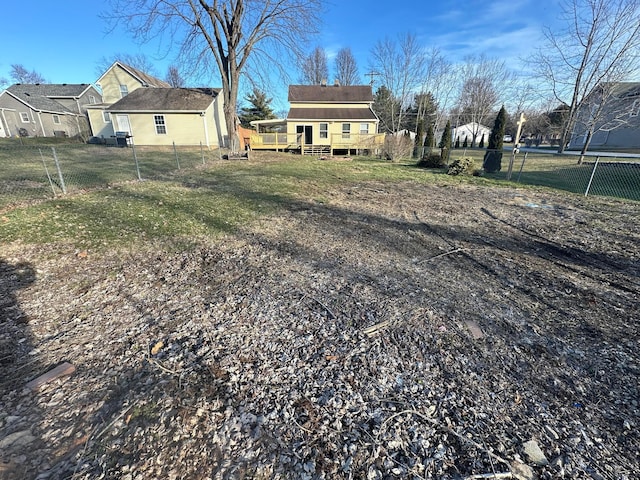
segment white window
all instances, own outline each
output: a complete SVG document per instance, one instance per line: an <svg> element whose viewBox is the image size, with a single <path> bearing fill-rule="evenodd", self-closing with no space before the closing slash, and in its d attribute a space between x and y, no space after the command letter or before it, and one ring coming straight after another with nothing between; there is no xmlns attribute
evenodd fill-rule
<svg viewBox="0 0 640 480"><path fill-rule="evenodd" d="M103 119L104 123L111 123L111 120L110 113L106 111L104 111L102 112L103 116Z"/></svg>
<svg viewBox="0 0 640 480"><path fill-rule="evenodd" d="M329 138L328 137L328 124L326 123L320 123L319 134L320 138L325 139Z"/></svg>
<svg viewBox="0 0 640 480"><path fill-rule="evenodd" d="M156 132L158 134L166 134L166 127L164 115L154 115L154 119Z"/></svg>
<svg viewBox="0 0 640 480"><path fill-rule="evenodd" d="M93 95L89 95L89 102L90 104L94 104L98 103L96 101L96 97Z"/></svg>
<svg viewBox="0 0 640 480"><path fill-rule="evenodd" d="M360 134L365 134L365 135L369 133L369 124L367 123L361 123L360 126Z"/></svg>
<svg viewBox="0 0 640 480"><path fill-rule="evenodd" d="M128 89L127 85L125 85L121 84L120 87L121 98L124 98L127 94L128 96Z"/></svg>
<svg viewBox="0 0 640 480"><path fill-rule="evenodd" d="M29 115L28 112L20 112L21 120L24 123L29 123L30 121Z"/></svg>
<svg viewBox="0 0 640 480"><path fill-rule="evenodd" d="M631 107L630 116L638 116L640 113L640 100L638 100L636 99Z"/></svg>
<svg viewBox="0 0 640 480"><path fill-rule="evenodd" d="M54 124L61 124L59 115L52 115L52 119Z"/></svg>
<svg viewBox="0 0 640 480"><path fill-rule="evenodd" d="M345 123L343 124L342 125L342 137L343 139L347 139L350 138L350 127L351 127L349 123Z"/></svg>

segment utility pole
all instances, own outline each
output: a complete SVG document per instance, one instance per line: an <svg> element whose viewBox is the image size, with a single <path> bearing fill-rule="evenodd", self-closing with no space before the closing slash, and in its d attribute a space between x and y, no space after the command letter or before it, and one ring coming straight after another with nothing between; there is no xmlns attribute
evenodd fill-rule
<svg viewBox="0 0 640 480"><path fill-rule="evenodd" d="M374 78L375 76L379 76L380 74L379 72L371 71L372 72L365 73L365 76L369 76L370 78L370 86L373 87L374 83Z"/></svg>

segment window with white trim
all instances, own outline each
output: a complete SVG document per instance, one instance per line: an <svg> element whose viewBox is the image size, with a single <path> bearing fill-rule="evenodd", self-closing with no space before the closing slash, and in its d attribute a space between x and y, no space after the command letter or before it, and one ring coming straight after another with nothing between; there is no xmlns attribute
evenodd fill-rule
<svg viewBox="0 0 640 480"><path fill-rule="evenodd" d="M128 96L128 89L127 85L121 84L120 86L120 90L121 98L124 98L127 94Z"/></svg>
<svg viewBox="0 0 640 480"><path fill-rule="evenodd" d="M361 123L360 126L360 134L364 134L365 135L369 133L369 124L367 123Z"/></svg>
<svg viewBox="0 0 640 480"><path fill-rule="evenodd" d="M52 119L54 124L61 124L59 115L52 115Z"/></svg>
<svg viewBox="0 0 640 480"><path fill-rule="evenodd" d="M28 123L30 122L30 118L28 112L20 112L20 115L22 123Z"/></svg>
<svg viewBox="0 0 640 480"><path fill-rule="evenodd" d="M320 123L319 130L319 137L322 139L327 139L328 137L328 123Z"/></svg>
<svg viewBox="0 0 640 480"><path fill-rule="evenodd" d="M630 111L630 116L634 117L639 115L640 113L640 100L636 99L633 104Z"/></svg>
<svg viewBox="0 0 640 480"><path fill-rule="evenodd" d="M158 134L166 134L166 125L164 115L154 115L154 120L156 132Z"/></svg>
<svg viewBox="0 0 640 480"><path fill-rule="evenodd" d="M91 104L95 104L97 103L96 98L94 95L89 95L89 103Z"/></svg>
<svg viewBox="0 0 640 480"><path fill-rule="evenodd" d="M351 125L349 123L346 123L342 124L342 137L343 139L347 139L350 138Z"/></svg>
<svg viewBox="0 0 640 480"><path fill-rule="evenodd" d="M105 111L102 112L103 116L103 119L104 123L111 123L111 117L109 112Z"/></svg>

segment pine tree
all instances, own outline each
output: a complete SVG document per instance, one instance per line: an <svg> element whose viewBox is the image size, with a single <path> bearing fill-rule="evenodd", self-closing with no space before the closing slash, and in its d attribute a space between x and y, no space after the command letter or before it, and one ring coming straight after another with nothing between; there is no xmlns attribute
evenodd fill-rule
<svg viewBox="0 0 640 480"><path fill-rule="evenodd" d="M429 154L431 154L435 143L435 137L433 125L430 122L427 132L424 144L425 150Z"/></svg>
<svg viewBox="0 0 640 480"><path fill-rule="evenodd" d="M448 153L451 147L451 123L452 122L448 121L442 134L440 142L438 146L441 150L441 157L445 162L448 157Z"/></svg>
<svg viewBox="0 0 640 480"><path fill-rule="evenodd" d="M267 97L266 93L256 88L254 88L252 93L247 95L244 99L251 104L250 105L242 108L240 114L238 115L241 125L246 128L251 128L250 122L256 120L272 119L276 117L272 109L269 104L273 100Z"/></svg>
<svg viewBox="0 0 640 480"><path fill-rule="evenodd" d="M468 148L468 137L466 134L465 136L462 147L464 148Z"/></svg>
<svg viewBox="0 0 640 480"><path fill-rule="evenodd" d="M484 148L485 144L485 134L483 133L479 144L479 148Z"/></svg>
<svg viewBox="0 0 640 480"><path fill-rule="evenodd" d="M504 106L502 106L495 120L489 139L486 153L484 157L483 166L484 170L488 173L494 173L501 170L501 163L503 152L503 145L507 114Z"/></svg>
<svg viewBox="0 0 640 480"><path fill-rule="evenodd" d="M424 136L423 129L423 121L418 121L416 129L416 134L414 142L413 158L422 158L422 152L423 134Z"/></svg>
<svg viewBox="0 0 640 480"><path fill-rule="evenodd" d="M458 135L456 138L456 139L454 148L459 149L460 147L460 139Z"/></svg>

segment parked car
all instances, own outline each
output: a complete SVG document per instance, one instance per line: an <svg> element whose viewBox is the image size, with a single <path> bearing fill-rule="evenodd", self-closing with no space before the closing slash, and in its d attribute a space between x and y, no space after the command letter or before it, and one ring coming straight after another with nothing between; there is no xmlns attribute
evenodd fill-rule
<svg viewBox="0 0 640 480"><path fill-rule="evenodd" d="M512 135L507 135L509 134L503 136L503 142L505 142L509 143L513 141Z"/></svg>

